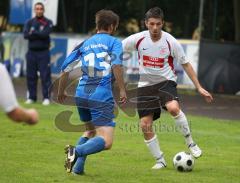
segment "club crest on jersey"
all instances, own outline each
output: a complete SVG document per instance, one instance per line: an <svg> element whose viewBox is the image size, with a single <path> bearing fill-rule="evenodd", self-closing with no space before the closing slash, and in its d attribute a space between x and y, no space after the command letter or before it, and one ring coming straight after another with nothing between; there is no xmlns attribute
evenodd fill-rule
<svg viewBox="0 0 240 183"><path fill-rule="evenodd" d="M168 50L168 48L166 47L160 47L160 54L167 54Z"/></svg>

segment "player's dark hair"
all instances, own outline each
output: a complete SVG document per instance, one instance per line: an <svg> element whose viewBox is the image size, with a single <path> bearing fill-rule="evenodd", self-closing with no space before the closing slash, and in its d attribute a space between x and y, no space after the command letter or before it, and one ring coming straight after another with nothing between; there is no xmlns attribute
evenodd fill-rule
<svg viewBox="0 0 240 183"><path fill-rule="evenodd" d="M36 5L40 5L44 8L42 9L45 9L44 4L42 2L38 2L34 4L34 7L38 6Z"/></svg>
<svg viewBox="0 0 240 183"><path fill-rule="evenodd" d="M164 20L164 14L162 9L158 7L154 7L150 9L146 12L145 16L145 20L148 20L150 18L159 18L163 20Z"/></svg>
<svg viewBox="0 0 240 183"><path fill-rule="evenodd" d="M106 10L105 9L98 11L95 16L96 29L99 30L108 30L111 25L116 26L118 26L119 22L119 16L117 14L110 10Z"/></svg>

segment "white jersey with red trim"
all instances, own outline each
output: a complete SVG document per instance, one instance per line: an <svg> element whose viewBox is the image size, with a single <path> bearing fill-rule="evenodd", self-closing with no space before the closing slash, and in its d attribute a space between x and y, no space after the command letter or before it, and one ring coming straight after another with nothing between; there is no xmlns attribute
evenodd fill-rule
<svg viewBox="0 0 240 183"><path fill-rule="evenodd" d="M139 87L143 87L143 86L156 84L167 80L171 80L176 82L177 78L175 72L173 63L173 59L175 59L181 64L187 63L186 57L182 47L180 44L173 36L166 32L162 31L161 39L155 42L152 41L149 31L145 31L138 33L134 34L128 37L122 41L123 45L123 50L131 52L134 51L138 51L139 70L140 78L138 85Z"/></svg>

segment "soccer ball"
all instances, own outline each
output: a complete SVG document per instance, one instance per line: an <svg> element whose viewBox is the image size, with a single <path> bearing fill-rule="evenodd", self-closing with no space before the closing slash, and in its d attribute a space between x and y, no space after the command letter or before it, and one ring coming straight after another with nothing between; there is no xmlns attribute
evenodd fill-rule
<svg viewBox="0 0 240 183"><path fill-rule="evenodd" d="M190 153L186 152L180 152L178 153L174 156L173 161L174 166L178 171L183 172L183 171L185 172L192 171L194 166L194 159L192 155Z"/></svg>

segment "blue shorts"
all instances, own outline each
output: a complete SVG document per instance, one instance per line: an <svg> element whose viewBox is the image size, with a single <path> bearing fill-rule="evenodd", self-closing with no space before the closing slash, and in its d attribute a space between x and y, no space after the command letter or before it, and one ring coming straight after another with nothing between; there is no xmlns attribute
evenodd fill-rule
<svg viewBox="0 0 240 183"><path fill-rule="evenodd" d="M113 121L114 115L114 103L112 93L112 91L104 88L98 87L93 93L89 92L89 93L84 90L84 87L78 87L75 98L77 108L79 113L80 119L81 121L86 122L90 122L95 126L110 126L115 127L115 122Z"/></svg>

